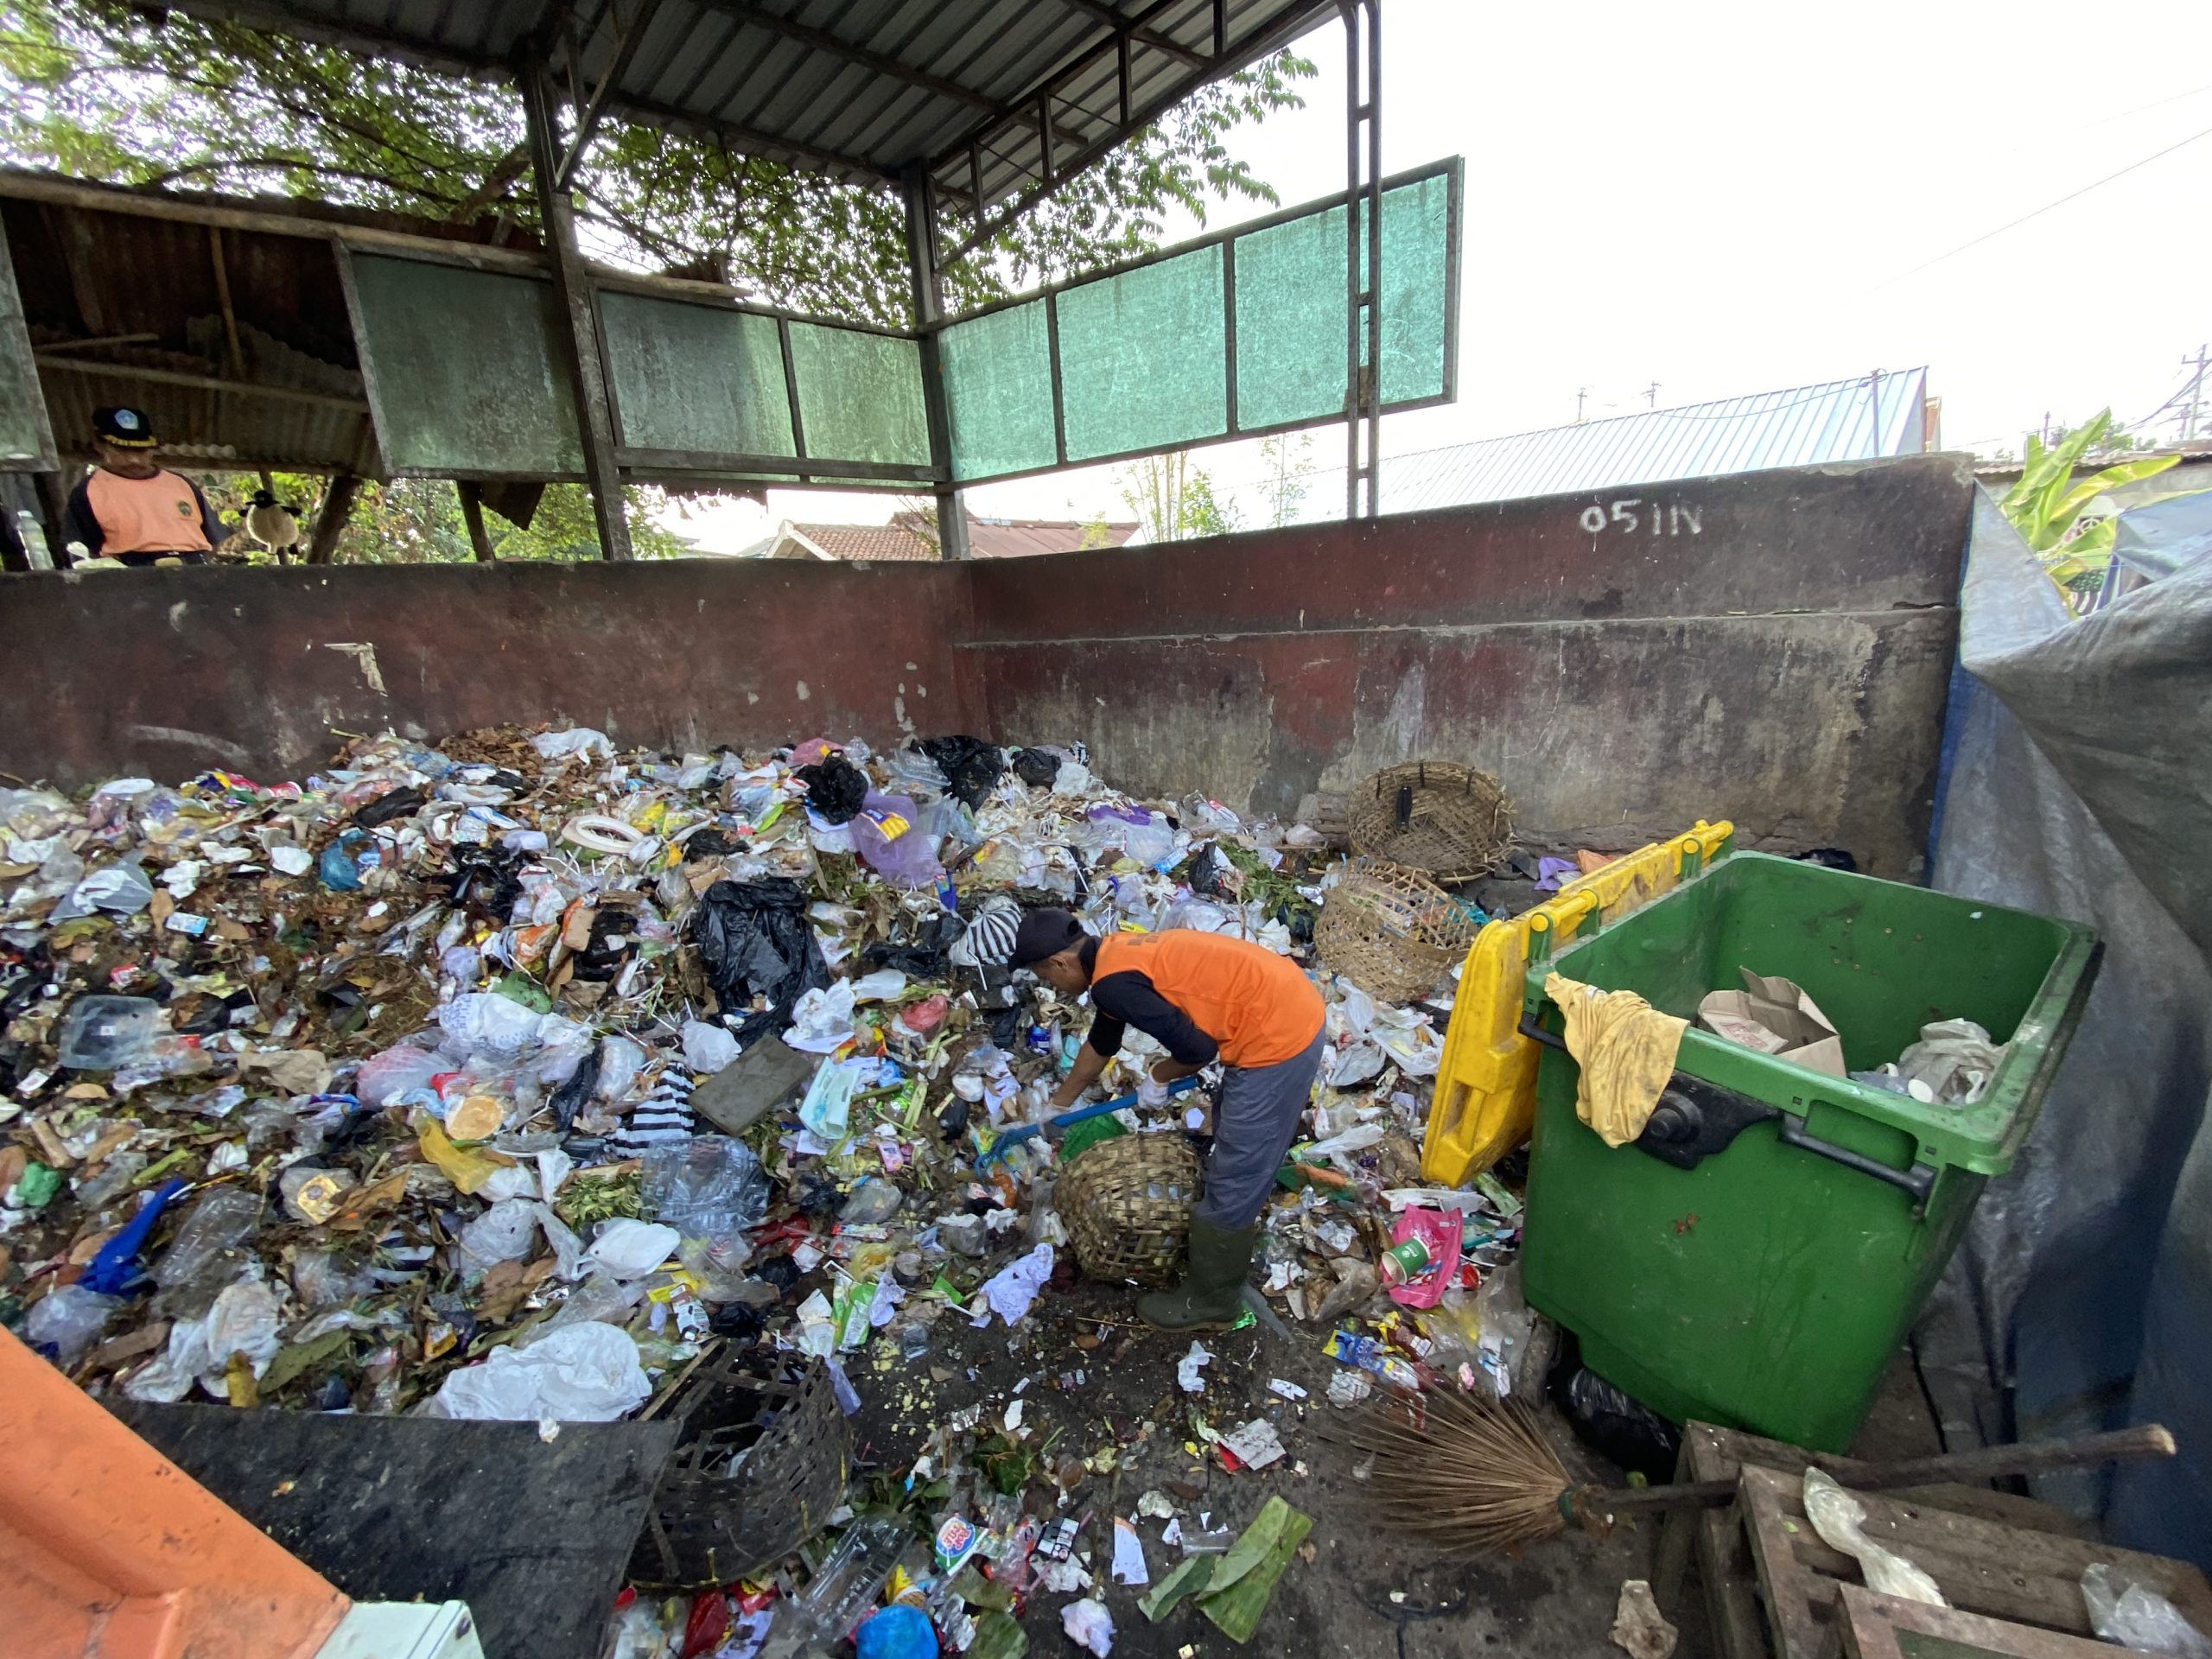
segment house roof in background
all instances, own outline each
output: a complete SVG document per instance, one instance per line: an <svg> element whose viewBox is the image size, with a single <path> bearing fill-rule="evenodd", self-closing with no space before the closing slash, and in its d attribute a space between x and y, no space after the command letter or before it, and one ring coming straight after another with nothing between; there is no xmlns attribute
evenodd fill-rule
<svg viewBox="0 0 2212 1659"><path fill-rule="evenodd" d="M1380 467L1382 509L1392 514L1607 487L1920 452L1923 447L1926 369L1916 368L1552 428L1384 458ZM1306 499L1320 505L1341 499L1341 468L1335 491L1319 479Z"/></svg>
<svg viewBox="0 0 2212 1659"><path fill-rule="evenodd" d="M752 556L773 557L779 544L792 540L817 558L856 561L927 562L938 558L938 548L920 513L899 512L886 524L853 524L785 521L773 534L747 551ZM1129 541L1139 527L1134 521L1104 523L1103 542L1095 539L1101 525L1070 520L988 518L968 515L970 556L980 558L1019 557L1080 550L1088 546L1119 547Z"/></svg>

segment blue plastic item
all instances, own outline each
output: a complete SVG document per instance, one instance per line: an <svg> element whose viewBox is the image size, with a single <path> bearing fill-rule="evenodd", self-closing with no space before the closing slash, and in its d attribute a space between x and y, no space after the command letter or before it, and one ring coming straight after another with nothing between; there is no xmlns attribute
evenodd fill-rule
<svg viewBox="0 0 2212 1659"><path fill-rule="evenodd" d="M360 888L362 863L358 850L369 840L365 831L350 828L324 849L318 863L321 883L333 892L353 892Z"/></svg>
<svg viewBox="0 0 2212 1659"><path fill-rule="evenodd" d="M175 1177L158 1188L126 1225L117 1235L100 1248L77 1282L88 1290L108 1295L127 1294L146 1277L139 1255L159 1218L168 1205L188 1190L188 1182Z"/></svg>
<svg viewBox="0 0 2212 1659"><path fill-rule="evenodd" d="M1140 1096L1135 1092L1058 1115L1049 1121L1050 1128L1063 1128L1139 1104ZM1038 1135L1046 1125L1025 1124L1005 1131L977 1161L979 1170L1003 1159L1014 1145ZM1167 1092L1171 1099L1198 1086L1202 1078L1196 1073L1168 1084Z"/></svg>
<svg viewBox="0 0 2212 1659"><path fill-rule="evenodd" d="M940 1649L930 1618L921 1610L902 1604L894 1604L874 1614L860 1625L855 1634L856 1659L936 1659Z"/></svg>

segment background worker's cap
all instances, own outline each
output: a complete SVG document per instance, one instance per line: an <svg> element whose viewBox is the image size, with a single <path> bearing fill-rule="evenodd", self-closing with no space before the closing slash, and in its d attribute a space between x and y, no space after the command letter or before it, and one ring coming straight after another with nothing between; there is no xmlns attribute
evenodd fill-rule
<svg viewBox="0 0 2212 1659"><path fill-rule="evenodd" d="M152 448L156 443L150 420L143 411L128 405L96 409L92 419L95 435L103 443L123 448Z"/></svg>
<svg viewBox="0 0 2212 1659"><path fill-rule="evenodd" d="M1069 911L1059 908L1045 908L1028 912L1020 922L1007 965L1019 969L1031 966L1082 941L1087 935Z"/></svg>

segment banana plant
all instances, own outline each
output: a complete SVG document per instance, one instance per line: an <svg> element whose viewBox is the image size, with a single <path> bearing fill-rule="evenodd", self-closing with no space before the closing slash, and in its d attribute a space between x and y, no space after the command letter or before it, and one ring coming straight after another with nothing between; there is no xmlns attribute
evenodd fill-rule
<svg viewBox="0 0 2212 1659"><path fill-rule="evenodd" d="M2113 515L2082 521L2083 512L2098 498L2115 488L2162 473L2177 463L2179 455L2149 456L2116 463L2077 481L2072 476L2075 465L2109 434L2113 423L2109 408L2054 446L2045 447L2035 435L2028 436L2023 474L1999 504L2060 588L2075 593L2094 586L2109 563L2115 535Z"/></svg>

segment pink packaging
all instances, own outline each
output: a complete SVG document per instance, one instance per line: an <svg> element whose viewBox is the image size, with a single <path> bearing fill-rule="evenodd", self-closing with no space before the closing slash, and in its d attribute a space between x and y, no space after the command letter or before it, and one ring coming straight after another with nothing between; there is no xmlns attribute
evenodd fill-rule
<svg viewBox="0 0 2212 1659"><path fill-rule="evenodd" d="M1394 1245L1417 1237L1427 1247L1431 1266L1417 1277L1389 1291L1389 1299L1402 1306L1425 1309L1436 1306L1445 1292L1455 1281L1461 1256L1462 1224L1457 1212L1412 1207L1400 1213L1392 1228L1391 1241Z"/></svg>

